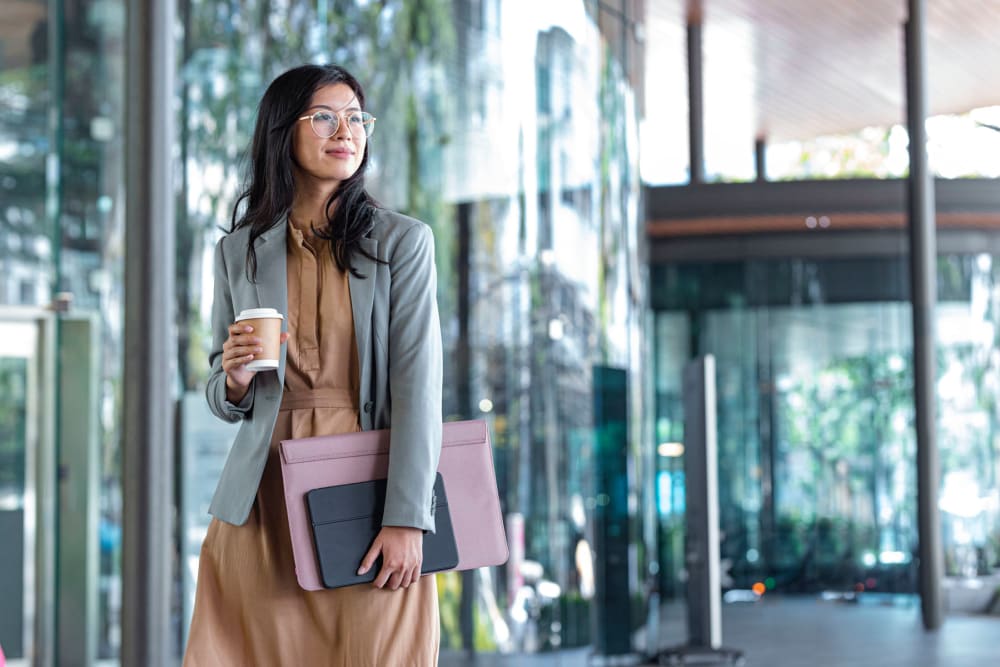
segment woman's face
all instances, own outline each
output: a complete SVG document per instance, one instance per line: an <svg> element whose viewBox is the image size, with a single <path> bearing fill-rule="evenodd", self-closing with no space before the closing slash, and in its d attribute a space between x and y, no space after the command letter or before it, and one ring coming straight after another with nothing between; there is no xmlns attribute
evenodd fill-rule
<svg viewBox="0 0 1000 667"><path fill-rule="evenodd" d="M358 169L363 159L367 138L360 123L351 122L351 112L361 113L360 104L353 90L347 84L339 83L319 88L302 116L311 116L319 111L323 114L312 121L307 118L297 122L293 131L293 157L295 165L295 181L297 186L317 186L330 192L334 192L341 182L351 177ZM325 133L331 125L328 120L340 118L336 129L330 137L319 136L312 126Z"/></svg>

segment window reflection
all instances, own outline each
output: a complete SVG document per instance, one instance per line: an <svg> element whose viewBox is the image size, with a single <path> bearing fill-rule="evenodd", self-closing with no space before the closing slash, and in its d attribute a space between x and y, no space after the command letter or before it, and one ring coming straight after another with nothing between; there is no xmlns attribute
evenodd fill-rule
<svg viewBox="0 0 1000 667"><path fill-rule="evenodd" d="M471 575L439 574L443 648L537 651L590 643L590 608L602 576L594 533L604 491L595 480L599 463L594 434L594 368L606 366L626 374L627 419L642 419L639 356L632 343L642 304L642 286L637 277L638 185L635 164L636 112L627 72L622 68L621 16L602 13L596 3L570 1L536 7L497 0L250 4L236 7L214 0L184 3L181 108L184 208L177 239L180 256L190 258L178 284L184 417L182 444L185 460L184 493L186 596L190 598L199 542L205 525L204 494L223 439L197 407L206 373L207 324L211 297L210 250L227 219L240 176L237 165L252 128L253 108L268 80L287 67L303 61L344 62L364 83L379 128L372 138L373 192L384 204L430 223L435 235L445 359L444 418L483 418L489 423L512 556L508 566ZM621 461L620 545L627 552L640 539L630 528L644 480L641 457L631 458L642 429L632 427L614 441ZM623 605L641 605L640 573L632 566Z"/></svg>
<svg viewBox="0 0 1000 667"><path fill-rule="evenodd" d="M666 287L655 298L669 309L657 315L657 438L660 443L676 436L681 407L676 379L679 367L691 354L714 353L718 362L720 514L723 558L731 560L735 588L747 588L769 577L778 591L866 590L915 594L917 532L911 317L902 267L884 260L793 260L753 261L724 265L676 265L659 269L656 284ZM952 255L939 260L939 303L936 311L938 434L942 471L940 495L946 575L962 577L985 575L1000 565L998 521L997 399L1000 358L997 351L997 273L991 255ZM676 525L671 493L676 468L661 455L658 475L661 551L669 561Z"/></svg>
<svg viewBox="0 0 1000 667"><path fill-rule="evenodd" d="M84 619L94 631L96 658L114 658L120 646L120 567L119 414L122 313L121 271L123 182L121 128L124 115L123 4L84 0L73 3L19 2L5 5L0 72L0 306L5 311L1 319L23 317L50 305L85 316L93 312L99 319L97 366L87 367L92 385L98 388L99 421L86 444L100 452L99 480L90 480L100 496L85 499L99 507L98 534L89 536L99 547L98 580L93 589L59 590L49 599L36 600L33 611L42 641L55 611L53 602L96 609L97 617ZM45 343L30 350L39 365L52 364L56 378L74 371L73 360L64 358L69 340L56 349ZM50 409L59 385L45 380L40 386L41 433L59 417ZM45 524L44 512L38 512L38 550L59 534L60 526ZM10 354L27 339L0 337L0 358ZM49 502L44 485L26 506L32 514ZM59 543L58 554L91 554L88 545ZM34 437L24 440L28 460L34 461L43 445ZM54 472L41 466L31 472L42 478ZM78 600L86 591L96 590L96 599ZM29 547L25 563L33 563L37 556ZM55 341L59 341L63 326L57 318ZM36 647L42 660L48 647ZM8 657L19 658L21 654L8 651Z"/></svg>

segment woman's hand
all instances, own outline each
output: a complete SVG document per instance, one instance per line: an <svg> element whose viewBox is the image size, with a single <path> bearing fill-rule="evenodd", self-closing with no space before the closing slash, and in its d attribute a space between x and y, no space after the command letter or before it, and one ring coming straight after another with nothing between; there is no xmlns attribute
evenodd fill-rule
<svg viewBox="0 0 1000 667"><path fill-rule="evenodd" d="M262 351L262 340L258 337L253 335L253 327L237 322L228 327L229 335L223 345L222 368L226 375L227 400L235 404L240 402L246 394L256 371L247 370L245 365L255 358L255 354ZM286 332L281 334L280 342L285 343L290 335Z"/></svg>
<svg viewBox="0 0 1000 667"><path fill-rule="evenodd" d="M423 532L420 528L389 526L384 526L377 535L371 547L365 556L358 571L359 576L365 574L373 565L377 557L382 553L382 563L381 568L373 583L375 587L382 588L388 585L388 589L395 590L407 587L418 580L421 574L423 539Z"/></svg>

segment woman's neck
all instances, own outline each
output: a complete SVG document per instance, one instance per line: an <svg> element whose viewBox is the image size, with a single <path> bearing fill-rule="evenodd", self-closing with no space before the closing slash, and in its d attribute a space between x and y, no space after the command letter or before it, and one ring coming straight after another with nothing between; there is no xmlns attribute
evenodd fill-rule
<svg viewBox="0 0 1000 667"><path fill-rule="evenodd" d="M309 231L311 227L322 228L328 224L327 211L327 203L332 192L324 189L296 187L296 191L289 215L289 222L294 226L304 232Z"/></svg>

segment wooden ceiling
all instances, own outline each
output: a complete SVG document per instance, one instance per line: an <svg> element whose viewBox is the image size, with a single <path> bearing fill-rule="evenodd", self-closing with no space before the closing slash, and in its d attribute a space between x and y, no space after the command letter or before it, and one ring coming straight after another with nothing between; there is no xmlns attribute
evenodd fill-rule
<svg viewBox="0 0 1000 667"><path fill-rule="evenodd" d="M905 0L703 0L704 91L706 136L720 132L751 143L756 135L773 142L852 132L864 127L893 125L905 121L903 26L907 13ZM930 113L954 113L1000 104L1000 0L928 0L927 25ZM650 122L679 124L686 134L687 102L685 27L687 0L648 0L646 28L646 115Z"/></svg>

